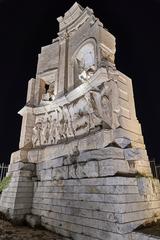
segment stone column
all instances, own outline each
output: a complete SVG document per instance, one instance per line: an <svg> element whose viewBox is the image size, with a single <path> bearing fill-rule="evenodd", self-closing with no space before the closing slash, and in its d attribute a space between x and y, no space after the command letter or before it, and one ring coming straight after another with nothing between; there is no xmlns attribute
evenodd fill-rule
<svg viewBox="0 0 160 240"><path fill-rule="evenodd" d="M60 34L60 51L59 66L58 83L58 96L60 96L64 94L65 93L67 89L67 85L68 77L67 78L68 72L67 74L68 70L68 35L67 33L63 33L62 37Z"/></svg>

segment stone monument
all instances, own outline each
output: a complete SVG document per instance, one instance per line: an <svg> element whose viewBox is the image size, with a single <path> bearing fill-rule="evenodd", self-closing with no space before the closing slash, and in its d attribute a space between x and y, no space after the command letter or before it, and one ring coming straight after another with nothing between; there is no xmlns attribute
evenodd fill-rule
<svg viewBox="0 0 160 240"><path fill-rule="evenodd" d="M29 81L26 105L18 112L23 118L19 147L18 151L12 154L8 173L11 177L11 181L8 187L3 191L0 201L0 210L4 212L12 219L20 221L24 219L38 219L41 225L64 236L69 239L80 240L123 240L134 239L133 232L139 225L158 219L160 210L160 189L158 180L153 179L147 154L144 143L140 125L136 117L132 85L131 79L116 69L114 61L115 55L115 38L109 31L105 29L99 19L94 16L93 10L87 7L84 9L76 2L63 16L58 18L59 26L58 36L50 45L43 47L39 55L36 78Z"/></svg>

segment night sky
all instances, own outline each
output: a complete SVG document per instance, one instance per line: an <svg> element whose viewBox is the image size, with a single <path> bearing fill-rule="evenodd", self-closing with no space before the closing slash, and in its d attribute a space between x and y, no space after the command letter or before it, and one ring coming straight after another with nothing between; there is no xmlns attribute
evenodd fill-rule
<svg viewBox="0 0 160 240"><path fill-rule="evenodd" d="M9 162L10 154L18 149L21 124L21 117L17 113L25 104L28 79L35 77L37 60L37 56L40 51L41 46L50 44L53 38L56 38L58 30L58 23L56 18L64 14L73 4L75 0L36 0L28 1L0 0L0 85L0 108L1 112L0 125L0 162ZM137 116L141 124L146 145L150 158L155 158L160 165L160 65L160 0L152 0L148 1L142 0L90 0L84 1L79 0L78 3L85 7L87 6L93 9L96 17L100 18L104 25L111 33L115 35L117 44L116 61L117 69L132 78L136 105Z"/></svg>

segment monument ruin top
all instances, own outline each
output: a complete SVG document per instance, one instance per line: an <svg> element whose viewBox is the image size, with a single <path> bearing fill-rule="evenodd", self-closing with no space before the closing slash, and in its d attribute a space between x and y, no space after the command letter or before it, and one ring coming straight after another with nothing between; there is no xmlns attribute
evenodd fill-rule
<svg viewBox="0 0 160 240"><path fill-rule="evenodd" d="M131 80L126 76L117 70L114 63L115 53L115 37L105 29L99 19L94 16L93 11L87 7L84 9L76 3L65 13L64 17L58 17L60 31L57 38L50 45L43 47L39 56L38 61L36 78L29 81L26 105L19 113L23 116L22 128L20 142L20 148L35 148L40 146L53 145L61 143L67 143L77 138L81 138L89 134L105 129L109 132L121 128L141 135L140 126L136 118Z"/></svg>

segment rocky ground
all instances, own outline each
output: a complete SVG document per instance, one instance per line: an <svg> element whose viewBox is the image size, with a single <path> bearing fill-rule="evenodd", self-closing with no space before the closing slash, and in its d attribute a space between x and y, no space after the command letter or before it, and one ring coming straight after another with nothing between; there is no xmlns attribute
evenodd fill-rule
<svg viewBox="0 0 160 240"><path fill-rule="evenodd" d="M30 227L24 226L15 226L11 223L5 220L0 219L0 240L38 240L62 240L62 238L54 233L48 231L43 229L31 229Z"/></svg>

